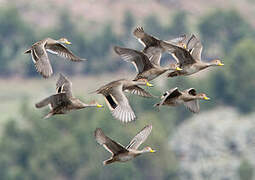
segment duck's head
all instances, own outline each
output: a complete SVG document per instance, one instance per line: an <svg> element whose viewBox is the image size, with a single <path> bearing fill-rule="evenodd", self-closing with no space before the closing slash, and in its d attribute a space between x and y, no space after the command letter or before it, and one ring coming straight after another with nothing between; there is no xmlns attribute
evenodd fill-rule
<svg viewBox="0 0 255 180"><path fill-rule="evenodd" d="M199 93L201 94L197 94L197 96L199 99L210 100L209 96L208 98L207 95L204 93Z"/></svg>
<svg viewBox="0 0 255 180"><path fill-rule="evenodd" d="M223 66L224 64L218 59L214 59L216 60L213 60L209 63L213 66Z"/></svg>
<svg viewBox="0 0 255 180"><path fill-rule="evenodd" d="M180 71L182 70L177 63L173 63L169 65L169 70L173 70Z"/></svg>
<svg viewBox="0 0 255 180"><path fill-rule="evenodd" d="M187 47L186 43L181 42L180 44L179 42L179 46L185 49L187 49Z"/></svg>
<svg viewBox="0 0 255 180"><path fill-rule="evenodd" d="M150 147L148 146L142 149L144 150L141 151L146 152L151 152L152 153L157 152Z"/></svg>
<svg viewBox="0 0 255 180"><path fill-rule="evenodd" d="M135 84L139 85L143 85L146 86L151 87L154 85L150 84L148 80L144 78L141 78L135 81L138 82Z"/></svg>
<svg viewBox="0 0 255 180"><path fill-rule="evenodd" d="M57 41L60 43L64 44L68 44L69 45L73 43L69 42L66 38L61 38Z"/></svg>

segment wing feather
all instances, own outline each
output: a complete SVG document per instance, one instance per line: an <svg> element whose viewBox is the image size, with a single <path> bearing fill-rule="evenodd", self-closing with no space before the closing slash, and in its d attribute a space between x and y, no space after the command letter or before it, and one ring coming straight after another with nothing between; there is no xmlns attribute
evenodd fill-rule
<svg viewBox="0 0 255 180"><path fill-rule="evenodd" d="M137 38L139 42L145 46L145 47L154 46L158 44L159 39L156 38L144 32L144 31L143 27L136 27L133 32L133 35Z"/></svg>
<svg viewBox="0 0 255 180"><path fill-rule="evenodd" d="M57 93L63 92L68 93L66 94L70 97L72 97L72 82L66 77L61 73L59 74L59 78L56 84Z"/></svg>
<svg viewBox="0 0 255 180"><path fill-rule="evenodd" d="M131 86L126 89L129 93L137 95L144 97L153 97L153 95L151 95L151 94L140 87L136 85L135 86Z"/></svg>
<svg viewBox="0 0 255 180"><path fill-rule="evenodd" d="M103 145L104 148L108 151L114 155L120 154L121 153L128 152L128 151L125 147L118 143L114 141L110 138L106 136L103 132L101 128L97 128L94 132L94 136L95 136L97 142L101 145Z"/></svg>
<svg viewBox="0 0 255 180"><path fill-rule="evenodd" d="M58 54L57 55L70 60L73 61L77 62L86 60L87 59L83 59L75 55L63 45L59 43L55 43L57 44L51 44L47 46L49 52L54 54Z"/></svg>
<svg viewBox="0 0 255 180"><path fill-rule="evenodd" d="M191 51L191 54L194 60L199 61L201 61L201 56L203 47L200 41L196 42L196 43Z"/></svg>
<svg viewBox="0 0 255 180"><path fill-rule="evenodd" d="M143 53L132 49L115 46L114 49L114 50L122 59L126 61L135 63L138 71L140 73L149 69L153 67L153 66L147 56Z"/></svg>
<svg viewBox="0 0 255 180"><path fill-rule="evenodd" d="M163 47L172 54L172 56L176 59L179 64L180 62L180 67L184 66L182 65L192 64L196 62L188 50L173 44L168 42L162 41L161 42L162 47Z"/></svg>
<svg viewBox="0 0 255 180"><path fill-rule="evenodd" d="M127 98L122 90L122 86L116 86L118 87L113 87L111 91L111 96L112 96L114 101L115 101L116 106L111 108L110 109L113 116L115 118L121 121L121 122L125 122L125 123L133 121L136 117L135 114L130 105ZM110 103L108 99L108 103L106 104Z"/></svg>
<svg viewBox="0 0 255 180"><path fill-rule="evenodd" d="M35 46L33 46L31 51L31 55L37 71L45 78L49 78L53 73L53 72L47 53L43 46L37 45Z"/></svg>
<svg viewBox="0 0 255 180"><path fill-rule="evenodd" d="M198 113L200 109L198 100L191 100L193 101L184 102L184 104L190 111L194 113Z"/></svg>
<svg viewBox="0 0 255 180"><path fill-rule="evenodd" d="M66 93L60 93L58 94L52 95L46 98L35 104L36 108L41 108L45 106L50 104L51 108L53 108L53 109L61 105L63 105L63 103L67 104L69 101L68 97L67 97Z"/></svg>
<svg viewBox="0 0 255 180"><path fill-rule="evenodd" d="M150 134L152 130L152 125L148 125L146 126L139 132L137 134L130 142L128 146L127 145L126 149L136 149L134 150L138 149L138 148L147 138Z"/></svg>
<svg viewBox="0 0 255 180"><path fill-rule="evenodd" d="M158 107L164 104L164 102L168 101L172 99L180 96L181 95L182 95L180 91L179 91L177 87L176 87L174 88L173 88L166 92L164 94L162 97L161 101L157 104L155 104L155 106L159 106Z"/></svg>

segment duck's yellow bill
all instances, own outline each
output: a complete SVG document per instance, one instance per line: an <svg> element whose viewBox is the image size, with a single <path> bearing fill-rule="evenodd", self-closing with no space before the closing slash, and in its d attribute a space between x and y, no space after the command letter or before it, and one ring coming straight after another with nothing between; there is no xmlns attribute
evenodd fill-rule
<svg viewBox="0 0 255 180"><path fill-rule="evenodd" d="M176 69L177 71L181 71L182 69L178 67Z"/></svg>
<svg viewBox="0 0 255 180"><path fill-rule="evenodd" d="M98 109L99 108L103 107L103 105L99 104L97 104Z"/></svg>
<svg viewBox="0 0 255 180"><path fill-rule="evenodd" d="M223 63L219 63L218 66L224 66L224 64Z"/></svg>
<svg viewBox="0 0 255 180"><path fill-rule="evenodd" d="M157 151L151 149L151 150L149 151L153 153Z"/></svg>
<svg viewBox="0 0 255 180"><path fill-rule="evenodd" d="M69 45L72 44L72 43L68 41L64 42Z"/></svg>
<svg viewBox="0 0 255 180"><path fill-rule="evenodd" d="M148 82L145 84L149 87L152 87L153 85Z"/></svg>
<svg viewBox="0 0 255 180"><path fill-rule="evenodd" d="M183 44L183 48L186 49L187 49L187 48L186 44Z"/></svg>
<svg viewBox="0 0 255 180"><path fill-rule="evenodd" d="M210 100L210 98L206 96L203 98L206 100Z"/></svg>

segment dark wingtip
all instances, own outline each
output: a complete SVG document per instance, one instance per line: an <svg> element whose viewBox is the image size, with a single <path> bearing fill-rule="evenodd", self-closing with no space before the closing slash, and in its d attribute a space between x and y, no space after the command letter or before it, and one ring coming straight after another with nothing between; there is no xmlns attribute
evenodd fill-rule
<svg viewBox="0 0 255 180"><path fill-rule="evenodd" d="M144 30L142 26L138 26L134 29L133 33L140 32L144 32Z"/></svg>
<svg viewBox="0 0 255 180"><path fill-rule="evenodd" d="M115 53L119 54L120 52L120 48L122 47L118 46L114 46L113 48L115 52Z"/></svg>
<svg viewBox="0 0 255 180"><path fill-rule="evenodd" d="M99 136L104 134L102 129L100 128L96 128L94 132L94 135L96 138L99 134Z"/></svg>
<svg viewBox="0 0 255 180"><path fill-rule="evenodd" d="M96 128L94 131L94 136L96 136L96 135L99 130L99 128Z"/></svg>
<svg viewBox="0 0 255 180"><path fill-rule="evenodd" d="M24 54L26 54L31 53L31 49L29 49L25 51Z"/></svg>
<svg viewBox="0 0 255 180"><path fill-rule="evenodd" d="M59 79L61 77L66 78L66 76L62 73L60 71L59 75Z"/></svg>

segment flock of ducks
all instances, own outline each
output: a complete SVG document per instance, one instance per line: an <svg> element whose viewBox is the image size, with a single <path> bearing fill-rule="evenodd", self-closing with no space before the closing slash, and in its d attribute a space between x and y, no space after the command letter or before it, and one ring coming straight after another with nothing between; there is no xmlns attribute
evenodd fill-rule
<svg viewBox="0 0 255 180"><path fill-rule="evenodd" d="M136 116L124 92L129 92L129 93L148 98L155 97L140 86L146 86L151 87L150 81L156 78L166 72L168 72L167 77L184 76L190 75L212 66L223 66L220 60L216 59L209 62L205 62L201 60L201 55L203 46L198 38L194 35L189 36L183 35L168 41L161 40L146 33L142 27L136 27L132 34L145 46L142 51L116 46L113 49L122 59L133 64L137 71L137 75L133 80L121 79L111 82L98 89L93 93L102 94L113 117L123 122L127 123L136 119ZM60 73L59 79L56 84L56 93L46 98L35 104L36 108L41 108L49 104L50 112L43 118L47 118L59 114L65 114L71 111L91 107L96 107L100 108L104 106L94 101L87 104L74 97L72 91L72 83L67 77ZM87 60L75 55L63 45L65 44L70 45L71 43L65 37L58 40L47 38L33 44L25 53L31 54L33 61L38 72L45 78L52 76L53 72L47 52L60 56L75 62L79 62ZM156 152L148 146L139 151L138 148L148 137L152 129L152 125L147 125L132 139L128 146L125 147L106 136L100 128L97 128L94 133L97 142L112 154L111 158L103 162L104 165L116 162L124 162L132 159L141 154L148 152ZM199 113L199 105L198 100L209 100L205 93L197 93L194 88L187 89L181 92L177 87L165 92L161 97L161 101L153 106L155 107L166 106L176 106L183 104L193 113ZM163 53L170 53L177 62L164 67L159 64Z"/></svg>

